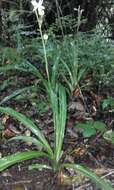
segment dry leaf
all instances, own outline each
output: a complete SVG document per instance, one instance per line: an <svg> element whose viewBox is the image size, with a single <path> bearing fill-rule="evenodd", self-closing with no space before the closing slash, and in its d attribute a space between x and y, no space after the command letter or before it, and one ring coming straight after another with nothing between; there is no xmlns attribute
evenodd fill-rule
<svg viewBox="0 0 114 190"><path fill-rule="evenodd" d="M85 154L86 150L86 149L80 147L76 149L75 148L74 152L76 155L77 156L83 156Z"/></svg>

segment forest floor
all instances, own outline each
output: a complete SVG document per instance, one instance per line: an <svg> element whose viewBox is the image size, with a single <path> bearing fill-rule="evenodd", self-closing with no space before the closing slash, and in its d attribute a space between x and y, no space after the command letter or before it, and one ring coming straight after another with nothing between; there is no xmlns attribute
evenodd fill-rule
<svg viewBox="0 0 114 190"><path fill-rule="evenodd" d="M111 142L103 140L101 133L99 133L89 138L84 138L80 130L77 131L77 129L73 127L77 121L81 122L84 121L90 117L105 122L110 130L113 126L113 114L108 113L98 109L99 100L105 95L101 92L99 96L95 91L90 92L84 92L83 96L86 101L86 104L89 110L90 115L88 116L85 115L85 106L82 100L77 93L72 96L69 100L68 107L68 114L66 130L64 143L63 148L64 152L63 154L64 160L69 162L81 164L88 167L94 171L103 178L105 178L110 181L114 186L114 146ZM100 190L90 180L79 175L76 181L64 180L61 185L56 175L52 172L45 170L40 171L36 170L29 171L27 166L33 163L43 163L47 161L47 160L39 158L41 159L34 159L30 161L26 161L13 166L6 170L0 173L0 190L76 190ZM39 113L30 101L30 96L33 96L33 94L27 94L28 98L23 99L25 100L18 101L14 99L10 99L10 100L4 104L11 107L21 112L34 119L36 123L39 127L44 133L47 138L51 143L52 147L54 143L52 113L48 104L44 111ZM1 131L0 149L0 153L1 157L8 155L13 153L20 152L27 150L36 149L32 144L15 141L8 141L9 137L15 136L19 134L26 134L27 130L22 124L16 122L9 116L0 114L0 118L1 122L4 122L4 127ZM18 80L19 86L30 85L37 79L33 78L22 76L17 77L14 81ZM1 100L8 95L12 93L17 88L17 84L13 85L13 86L5 88L0 95ZM34 96L42 101L45 99L45 95L39 90ZM66 174L72 175L73 171L69 170L64 172L68 173ZM1 78L2 82L5 78ZM95 106L96 110L92 110Z"/></svg>

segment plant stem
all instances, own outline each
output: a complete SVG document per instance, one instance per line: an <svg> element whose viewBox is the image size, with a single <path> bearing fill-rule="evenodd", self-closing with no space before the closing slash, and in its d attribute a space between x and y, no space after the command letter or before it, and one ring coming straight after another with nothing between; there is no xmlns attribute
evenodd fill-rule
<svg viewBox="0 0 114 190"><path fill-rule="evenodd" d="M48 66L48 62L47 57L46 48L43 36L41 25L38 15L37 11L35 11L36 16L38 23L40 33L42 41L43 49L44 53L45 67L48 81L50 83L49 73Z"/></svg>

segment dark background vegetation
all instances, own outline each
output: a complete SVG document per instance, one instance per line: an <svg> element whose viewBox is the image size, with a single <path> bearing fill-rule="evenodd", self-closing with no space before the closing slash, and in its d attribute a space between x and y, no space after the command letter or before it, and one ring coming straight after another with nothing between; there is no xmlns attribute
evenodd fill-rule
<svg viewBox="0 0 114 190"><path fill-rule="evenodd" d="M78 8L80 5L80 8L84 10L82 16L83 19L86 19L86 22L82 23L80 29L80 31L85 32L90 31L98 27L98 28L102 27L102 34L109 38L114 39L114 9L113 11L114 1L112 0L70 0L72 1L64 0L45 0L44 3L46 7L45 26L43 27L47 30L50 25L54 23L57 17L61 17L71 15L69 16L73 18L72 19L77 17L77 11L74 10L74 8ZM11 26L11 19L9 22L8 15L8 11L11 15L10 11L13 10L17 10L18 15L21 22L22 23L24 24L25 28L24 30L26 31L24 34L29 31L29 34L35 35L35 31L36 27L35 22L35 16L33 16L31 4L29 0L12 0L14 1L6 0L1 0L0 3L0 32L1 30L0 36L1 40L8 44L10 43L10 38L11 38L10 34L7 29ZM75 32L77 31L72 28L74 27L67 27L69 28L64 28L64 33L70 33ZM58 31L59 35L62 31Z"/></svg>

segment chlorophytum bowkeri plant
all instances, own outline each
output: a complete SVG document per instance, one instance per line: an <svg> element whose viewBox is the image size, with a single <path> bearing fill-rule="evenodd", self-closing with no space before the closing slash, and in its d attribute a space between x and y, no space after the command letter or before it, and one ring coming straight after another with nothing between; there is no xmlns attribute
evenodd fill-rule
<svg viewBox="0 0 114 190"><path fill-rule="evenodd" d="M63 152L62 150L65 132L65 128L66 122L67 112L66 95L64 87L63 88L61 85L57 86L58 90L56 92L58 91L58 95L54 93L52 89L49 90L50 101L51 103L53 113L54 133L54 147L51 147L51 146L48 141L45 137L41 130L35 125L33 121L28 118L24 115L18 112L11 108L5 107L7 108L1 107L0 108L0 112L7 114L13 117L19 121L24 125L30 130L31 130L35 137L31 136L25 136L21 135L21 136L14 137L10 140L21 140L27 142L31 142L36 146L38 150L32 151L18 152L14 154L10 155L7 156L0 159L0 171L2 171L11 166L22 161L41 157L47 158L50 162L51 163L50 165L46 164L40 164L40 163L29 166L29 169L50 169L54 171L59 173L65 169L66 168L71 168L79 172L93 180L98 186L105 190L113 190L113 189L110 184L99 177L90 170L87 168L77 164L67 163L62 162L62 158Z"/></svg>
<svg viewBox="0 0 114 190"><path fill-rule="evenodd" d="M51 146L46 138L42 132L36 125L34 122L21 113L18 112L11 108L7 107L0 107L0 112L4 114L7 114L13 117L19 121L30 130L33 134L33 136L25 136L21 135L13 138L10 140L21 140L27 142L31 142L36 145L36 146L38 150L32 151L18 152L14 154L10 155L7 156L0 159L0 171L2 171L11 166L17 163L34 158L45 157L50 161L50 164L40 164L40 163L33 165L29 166L29 169L35 169L33 168L42 169L49 169L59 173L60 172L64 170L66 168L71 168L82 173L84 175L90 178L100 187L105 190L113 190L113 189L109 183L99 177L90 170L89 169L77 164L67 163L64 162L62 158L63 154L63 146L65 131L66 122L67 116L67 112L66 93L64 87L56 83L54 83L54 89L51 85L49 73L48 69L48 65L45 44L41 28L42 23L44 14L44 11L43 0L39 0L39 2L35 1L37 0L32 0L32 2L39 26L40 33L41 35L44 52L44 56L46 65L47 82L44 82L47 92L51 106L53 114L54 136L54 146ZM40 76L41 80L43 80L43 78L35 68L30 65L31 71L36 73L36 75Z"/></svg>

